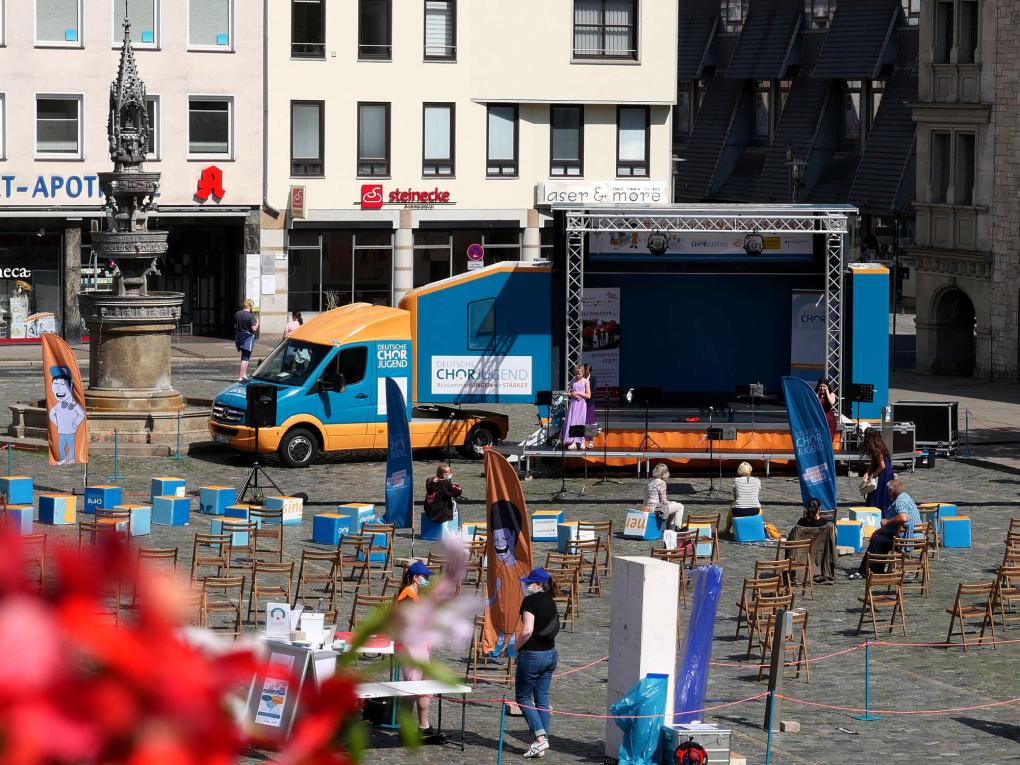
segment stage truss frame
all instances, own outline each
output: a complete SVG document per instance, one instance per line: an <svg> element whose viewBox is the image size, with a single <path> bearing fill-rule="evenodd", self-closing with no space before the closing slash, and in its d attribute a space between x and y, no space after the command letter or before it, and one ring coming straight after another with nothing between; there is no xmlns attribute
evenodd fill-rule
<svg viewBox="0 0 1020 765"><path fill-rule="evenodd" d="M667 233L730 232L743 235L752 234L808 233L824 238L825 250L824 299L825 303L825 373L837 398L836 412L842 410L842 325L844 254L847 245L849 216L858 210L850 206L772 205L680 205L660 208L624 209L565 209L566 261L566 295L565 380L570 379L573 366L581 360L583 336L582 319L586 234L596 232L651 232Z"/></svg>

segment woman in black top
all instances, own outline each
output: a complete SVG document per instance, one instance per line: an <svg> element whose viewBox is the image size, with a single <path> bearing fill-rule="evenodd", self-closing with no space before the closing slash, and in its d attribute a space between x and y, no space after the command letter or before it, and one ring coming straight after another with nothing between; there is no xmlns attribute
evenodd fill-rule
<svg viewBox="0 0 1020 765"><path fill-rule="evenodd" d="M524 758L541 758L549 748L547 736L550 721L549 704L549 691L553 674L557 665L557 652L555 646L555 637L559 629L559 618L553 597L551 576L542 568L537 568L521 580L527 594L520 605L521 629L517 639L518 651L516 675L516 701L521 708L535 741L524 754Z"/></svg>
<svg viewBox="0 0 1020 765"><path fill-rule="evenodd" d="M811 498L804 510L802 517L798 520L797 525L804 527L824 527L828 522L820 517L820 504L819 500L815 498Z"/></svg>
<svg viewBox="0 0 1020 765"><path fill-rule="evenodd" d="M424 510L427 517L435 523L444 523L451 520L455 517L457 504L456 499L462 496L461 486L452 481L452 470L449 465L440 464L437 468L435 477L426 480L426 495Z"/></svg>

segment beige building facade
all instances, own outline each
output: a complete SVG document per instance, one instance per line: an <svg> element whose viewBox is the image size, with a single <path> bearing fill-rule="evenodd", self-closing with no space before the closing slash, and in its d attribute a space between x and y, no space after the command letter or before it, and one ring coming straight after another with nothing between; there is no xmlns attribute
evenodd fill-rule
<svg viewBox="0 0 1020 765"><path fill-rule="evenodd" d="M259 295L266 331L282 327L288 311L300 310L305 317L354 300L394 305L411 288L498 260L535 259L551 252L554 228L549 199L575 194L569 201L599 198L668 201L671 166L671 109L676 97L676 4L667 0L569 0L564 2L473 0L355 0L339 4L315 0L270 3L268 26L267 202L261 225L263 258L275 257L274 293Z"/></svg>
<svg viewBox="0 0 1020 765"><path fill-rule="evenodd" d="M1018 313L1020 305L1020 208L1017 204L1020 174L1016 159L1020 109L1015 98L1020 84L1020 33L1014 20L1016 4L1003 0L922 0L919 61L919 102L912 105L918 130L916 219L917 369L924 373L971 376L987 379L1016 380L1019 372Z"/></svg>
<svg viewBox="0 0 1020 765"><path fill-rule="evenodd" d="M262 202L263 162L263 4L244 0L0 0L0 233L0 342L29 342L51 327L73 338L80 329L76 296L81 290L102 289L109 284L110 268L90 257L89 235L101 216L97 173L113 169L106 135L111 83L116 76L127 14L136 61L147 90L152 137L147 170L161 172L160 211L152 227L170 231L170 250L152 287L185 292L181 330L202 334L224 334L242 296L246 254L258 255L258 210Z"/></svg>

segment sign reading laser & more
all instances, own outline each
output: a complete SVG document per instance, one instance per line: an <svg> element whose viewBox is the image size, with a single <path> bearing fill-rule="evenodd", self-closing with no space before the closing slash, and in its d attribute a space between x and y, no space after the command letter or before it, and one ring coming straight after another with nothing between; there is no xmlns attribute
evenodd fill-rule
<svg viewBox="0 0 1020 765"><path fill-rule="evenodd" d="M528 356L436 356L432 358L431 379L433 394L454 395L501 395L530 396L533 392L532 358Z"/></svg>

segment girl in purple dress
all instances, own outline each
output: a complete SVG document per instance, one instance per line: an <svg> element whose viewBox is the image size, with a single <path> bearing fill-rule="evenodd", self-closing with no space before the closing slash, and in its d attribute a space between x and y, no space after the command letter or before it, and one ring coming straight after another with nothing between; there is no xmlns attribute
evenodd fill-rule
<svg viewBox="0 0 1020 765"><path fill-rule="evenodd" d="M584 449L586 444L584 437L569 437L570 428L576 426L584 426L587 419L587 402L590 398L590 389L588 381L584 376L583 366L579 363L575 368L575 377L571 380L568 393L569 401L562 432L567 449L574 450L579 448Z"/></svg>
<svg viewBox="0 0 1020 765"><path fill-rule="evenodd" d="M597 421L594 400L594 393L595 387L592 378L592 367L590 363L582 364L584 371L584 376L588 383L589 389L589 397L586 402L586 415L585 424L589 426L596 425ZM590 437L587 441L587 448L590 449L594 448L594 442Z"/></svg>

